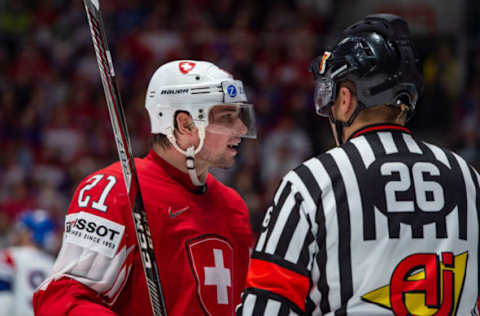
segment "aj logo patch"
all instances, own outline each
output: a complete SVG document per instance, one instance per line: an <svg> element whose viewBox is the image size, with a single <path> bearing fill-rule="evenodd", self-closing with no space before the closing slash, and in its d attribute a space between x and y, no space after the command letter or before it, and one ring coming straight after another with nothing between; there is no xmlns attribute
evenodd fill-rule
<svg viewBox="0 0 480 316"><path fill-rule="evenodd" d="M363 300L391 310L396 316L421 315L450 316L455 315L463 286L465 275L468 256L467 252L455 256L450 252L443 252L440 256L433 253L425 253L415 254L407 257L400 262L395 269L392 275L390 284L370 292L362 296Z"/></svg>

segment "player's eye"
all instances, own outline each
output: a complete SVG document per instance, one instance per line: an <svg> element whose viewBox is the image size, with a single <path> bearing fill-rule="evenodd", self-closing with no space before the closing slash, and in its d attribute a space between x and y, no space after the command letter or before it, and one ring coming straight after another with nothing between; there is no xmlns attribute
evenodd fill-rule
<svg viewBox="0 0 480 316"><path fill-rule="evenodd" d="M220 121L222 122L229 123L233 122L235 118L233 114L231 113L227 113L220 116Z"/></svg>

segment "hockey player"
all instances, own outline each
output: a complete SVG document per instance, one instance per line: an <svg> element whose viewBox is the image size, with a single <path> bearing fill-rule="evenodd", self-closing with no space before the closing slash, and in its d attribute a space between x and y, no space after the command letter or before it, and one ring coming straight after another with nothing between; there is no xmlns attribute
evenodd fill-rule
<svg viewBox="0 0 480 316"><path fill-rule="evenodd" d="M339 147L306 161L284 177L265 216L263 227L253 251L245 291L236 315L398 315L478 315L477 304L479 289L479 246L480 178L477 172L456 154L415 138L405 124L414 111L423 87L421 76L416 67L417 59L406 22L400 17L387 14L378 14L369 16L347 28L333 47L313 62L311 68L316 82L315 105L318 114L329 118L333 133Z"/></svg>
<svg viewBox="0 0 480 316"><path fill-rule="evenodd" d="M32 299L34 291L46 278L50 273L54 263L54 258L49 252L55 250L56 243L56 235L55 224L47 212L43 210L36 210L22 212L16 225L13 229L13 246L0 251L0 316L33 316Z"/></svg>
<svg viewBox="0 0 480 316"><path fill-rule="evenodd" d="M255 125L252 105L248 104L242 82L233 79L231 75L211 63L202 61L183 60L166 63L156 71L150 81L146 97L146 106L150 119L153 144L151 151L145 158L134 160L155 250L168 315L232 315L244 286L252 239L248 211L245 204L237 193L216 180L208 171L209 167L228 168L232 166L242 137L255 137ZM152 315L148 293L120 164L116 163L85 178L75 192L66 217L63 245L55 265L53 274L34 295L35 315Z"/></svg>

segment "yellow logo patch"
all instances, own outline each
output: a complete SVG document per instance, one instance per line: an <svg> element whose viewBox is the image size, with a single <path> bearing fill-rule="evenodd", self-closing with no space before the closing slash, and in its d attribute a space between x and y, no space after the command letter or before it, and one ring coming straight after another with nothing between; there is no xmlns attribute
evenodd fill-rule
<svg viewBox="0 0 480 316"><path fill-rule="evenodd" d="M412 255L402 260L397 266L392 275L390 284L372 291L362 296L363 300L380 306L390 310L396 315L400 316L415 315L423 315L448 316L455 315L464 281L468 256L467 252L455 256L451 253L446 252L441 255L442 262L439 255L433 254L418 254Z"/></svg>

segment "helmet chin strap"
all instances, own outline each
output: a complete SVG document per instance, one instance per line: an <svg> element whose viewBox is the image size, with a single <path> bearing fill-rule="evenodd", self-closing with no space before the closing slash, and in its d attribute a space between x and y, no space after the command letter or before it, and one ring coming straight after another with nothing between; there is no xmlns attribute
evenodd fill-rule
<svg viewBox="0 0 480 316"><path fill-rule="evenodd" d="M365 107L362 103L358 102L356 109L354 111L347 122L343 122L335 119L332 112L332 108L330 105L329 112L329 120L335 125L336 135L336 140L339 146L341 146L344 142L343 135L343 131L345 127L350 127L353 123L353 122L360 112L360 111L364 109Z"/></svg>
<svg viewBox="0 0 480 316"><path fill-rule="evenodd" d="M195 186L204 186L205 182L200 181L197 174L195 166L195 155L199 153L203 146L205 137L205 127L201 125L198 126L198 130L200 142L196 149L194 145L190 146L185 150L181 149L178 145L172 129L168 129L167 133L167 137L176 150L186 156L186 167L189 175L192 182Z"/></svg>

